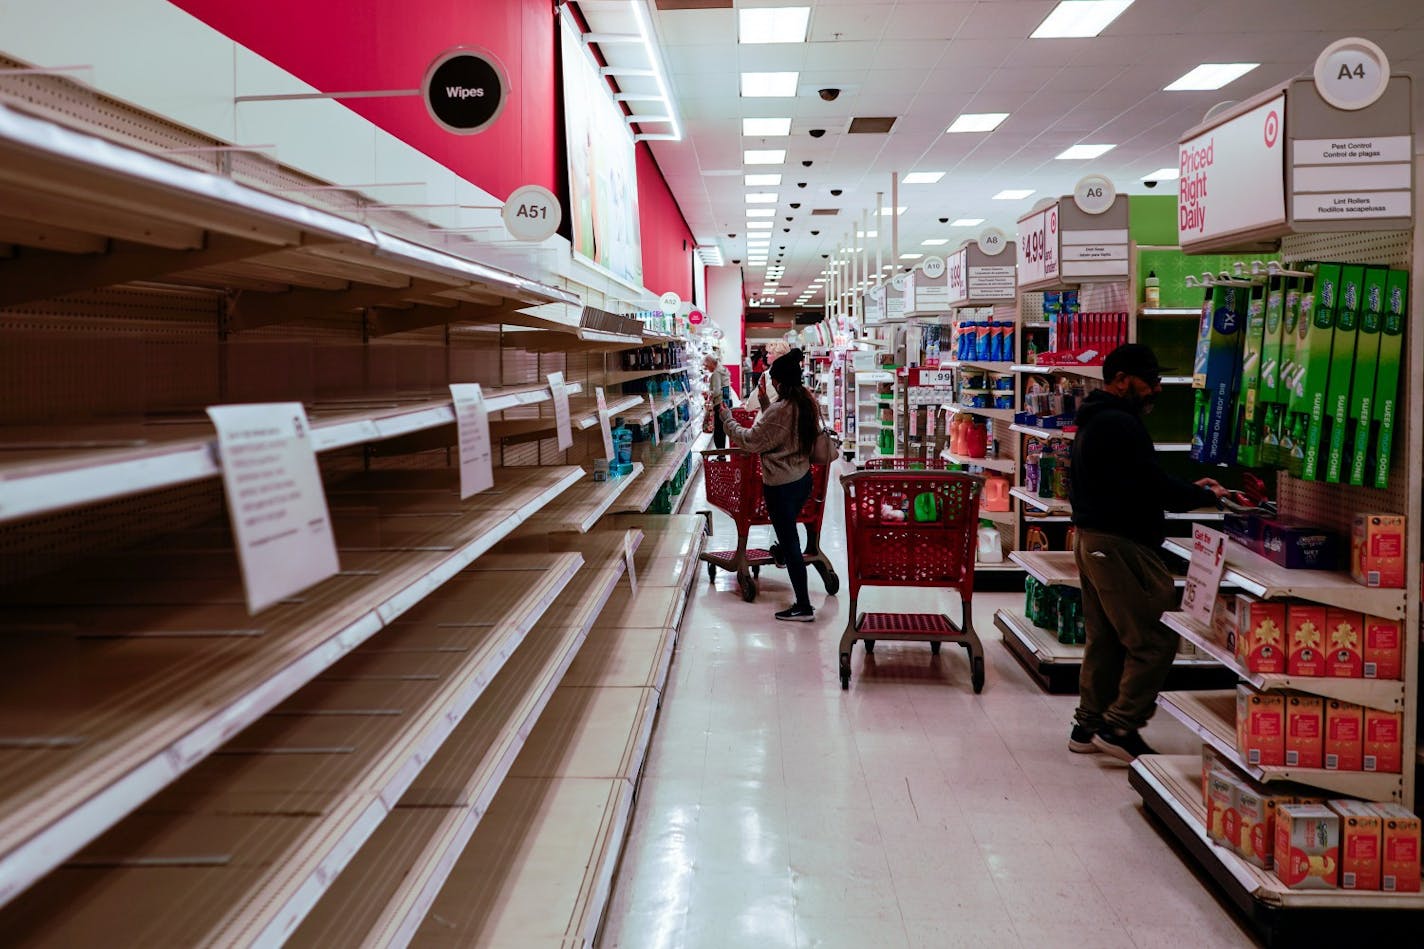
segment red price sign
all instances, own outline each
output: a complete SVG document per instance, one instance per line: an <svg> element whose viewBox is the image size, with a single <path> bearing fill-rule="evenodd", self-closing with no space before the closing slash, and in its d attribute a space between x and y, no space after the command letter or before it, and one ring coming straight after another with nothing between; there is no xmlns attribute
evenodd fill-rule
<svg viewBox="0 0 1424 949"><path fill-rule="evenodd" d="M1019 222L1018 239L1017 244L1020 270L1019 279L1021 283L1032 283L1056 276L1058 272L1057 237L1058 230L1057 205L1030 215Z"/></svg>
<svg viewBox="0 0 1424 949"><path fill-rule="evenodd" d="M691 326L700 326L704 321L705 317L703 311L695 308L688 313L688 321Z"/></svg>
<svg viewBox="0 0 1424 949"><path fill-rule="evenodd" d="M946 266L948 291L948 302L952 304L961 302L968 299L967 272L967 250L962 250L949 258Z"/></svg>

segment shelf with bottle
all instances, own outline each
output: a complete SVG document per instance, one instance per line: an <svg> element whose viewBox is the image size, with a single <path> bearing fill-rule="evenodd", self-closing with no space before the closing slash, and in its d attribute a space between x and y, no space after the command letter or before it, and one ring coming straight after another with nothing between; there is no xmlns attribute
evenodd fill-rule
<svg viewBox="0 0 1424 949"><path fill-rule="evenodd" d="M1050 497L1046 498L1040 496L1024 487L1013 487L1010 492L1012 496L1029 505L1050 514L1065 515L1071 515L1071 505L1065 500Z"/></svg>
<svg viewBox="0 0 1424 949"><path fill-rule="evenodd" d="M1049 429L1015 422L1009 426L1011 431L1044 439L1059 439L1072 440L1076 435L1076 430Z"/></svg>
<svg viewBox="0 0 1424 949"><path fill-rule="evenodd" d="M960 454L946 449L941 453L942 458L952 463L968 466L975 466L989 470L1013 474L1018 464L1013 458L989 457L976 457L966 454Z"/></svg>
<svg viewBox="0 0 1424 949"><path fill-rule="evenodd" d="M977 416L992 419L1011 421L1016 414L1013 409L978 408L961 405L956 402L945 405L946 410L953 414Z"/></svg>

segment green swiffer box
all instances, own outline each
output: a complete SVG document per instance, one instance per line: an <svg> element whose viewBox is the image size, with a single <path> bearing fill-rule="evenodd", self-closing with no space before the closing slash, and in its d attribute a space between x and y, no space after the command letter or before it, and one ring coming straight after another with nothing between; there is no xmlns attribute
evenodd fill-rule
<svg viewBox="0 0 1424 949"><path fill-rule="evenodd" d="M1275 430L1278 423L1276 408L1280 383L1281 334L1285 301L1284 278L1276 276L1270 278L1267 286L1262 346L1259 394L1261 418L1261 436L1256 462L1261 465L1278 464L1279 438Z"/></svg>
<svg viewBox="0 0 1424 949"><path fill-rule="evenodd" d="M1375 413L1380 421L1376 452L1376 464L1374 482L1375 488L1386 488L1388 484L1393 432L1397 406L1398 385L1401 367L1403 334L1406 321L1408 273L1403 271L1391 270L1388 277L1384 317L1381 326L1380 344L1375 386Z"/></svg>
<svg viewBox="0 0 1424 949"><path fill-rule="evenodd" d="M1353 429L1353 437L1350 444L1349 484L1362 487L1368 463L1368 448L1373 412L1373 405L1383 312L1386 305L1386 290L1389 270L1380 266L1366 269L1351 391L1349 415Z"/></svg>
<svg viewBox="0 0 1424 949"><path fill-rule="evenodd" d="M1326 414L1325 407L1335 320L1340 291L1341 265L1337 263L1319 263L1317 267L1314 282L1314 306L1308 313L1303 306L1297 333L1296 361L1301 373L1301 382L1291 408L1293 434L1303 430L1304 440L1300 477L1308 481L1318 480L1321 444Z"/></svg>
<svg viewBox="0 0 1424 949"><path fill-rule="evenodd" d="M1313 300L1312 279L1292 277L1285 280L1276 395L1271 411L1271 424L1274 442L1268 463L1299 472L1299 444L1292 438L1289 410L1299 382L1299 373L1295 358L1299 323L1303 300Z"/></svg>
<svg viewBox="0 0 1424 949"><path fill-rule="evenodd" d="M1258 283L1251 288L1243 329L1241 372L1237 400L1237 439L1236 460L1240 465L1258 466L1261 437L1262 400L1261 396L1264 337L1266 322L1266 286Z"/></svg>
<svg viewBox="0 0 1424 949"><path fill-rule="evenodd" d="M1328 434L1328 454L1324 454L1326 439L1322 433L1322 452L1325 456L1325 482L1340 483L1346 466L1345 451L1349 414L1351 385L1363 292L1365 269L1362 265L1344 265L1341 269L1340 291L1333 337L1325 405L1325 430Z"/></svg>

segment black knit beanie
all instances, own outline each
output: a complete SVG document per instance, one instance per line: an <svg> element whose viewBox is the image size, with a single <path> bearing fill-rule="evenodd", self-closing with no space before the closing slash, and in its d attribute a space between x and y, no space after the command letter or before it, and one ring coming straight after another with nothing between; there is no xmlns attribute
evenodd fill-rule
<svg viewBox="0 0 1424 949"><path fill-rule="evenodd" d="M802 374L803 352L799 349L792 349L779 357L770 365L769 372L772 380L783 385L802 384Z"/></svg>

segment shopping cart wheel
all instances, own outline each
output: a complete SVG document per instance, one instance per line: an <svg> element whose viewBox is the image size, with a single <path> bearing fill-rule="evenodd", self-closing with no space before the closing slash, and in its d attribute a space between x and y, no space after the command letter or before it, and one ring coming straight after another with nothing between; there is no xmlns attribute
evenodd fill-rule
<svg viewBox="0 0 1424 949"><path fill-rule="evenodd" d="M865 651L869 654L874 653L875 644L875 640L868 639L864 640Z"/></svg>
<svg viewBox="0 0 1424 949"><path fill-rule="evenodd" d="M975 694L981 693L985 682L985 665L983 657L974 657L972 660L972 684Z"/></svg>
<svg viewBox="0 0 1424 949"><path fill-rule="evenodd" d="M755 601L758 591L758 585L756 581L750 577L740 574L738 576L738 584L741 595L744 601L749 603Z"/></svg>
<svg viewBox="0 0 1424 949"><path fill-rule="evenodd" d="M848 690L851 674L849 653L840 653L840 675L841 689Z"/></svg>
<svg viewBox="0 0 1424 949"><path fill-rule="evenodd" d="M709 562L707 566L707 571L709 579L709 582L715 582L716 570L716 566Z"/></svg>
<svg viewBox="0 0 1424 949"><path fill-rule="evenodd" d="M941 652L942 643L939 641L931 641L930 644L932 655L938 656Z"/></svg>
<svg viewBox="0 0 1424 949"><path fill-rule="evenodd" d="M837 594L840 588L840 582L838 576L834 571L827 568L822 577L825 589L827 594L833 596Z"/></svg>

